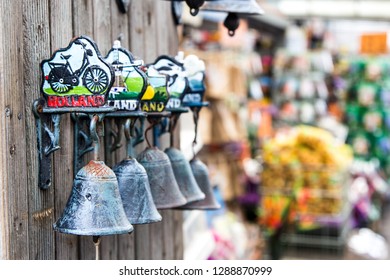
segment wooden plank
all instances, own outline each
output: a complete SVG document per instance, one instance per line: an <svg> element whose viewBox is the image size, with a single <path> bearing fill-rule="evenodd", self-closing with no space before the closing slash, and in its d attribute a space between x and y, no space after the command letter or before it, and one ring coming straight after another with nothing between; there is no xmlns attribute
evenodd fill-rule
<svg viewBox="0 0 390 280"><path fill-rule="evenodd" d="M102 56L105 56L111 48L113 43L112 39L111 16L111 7L110 3L114 1L106 0L95 0L93 3L93 23L94 21L93 32L94 39L98 46ZM111 236L104 236L104 242L101 243L101 259L117 259L118 245L118 240L116 234ZM101 148L99 152L102 160L106 160L105 159L106 150ZM111 166L113 165L113 162L106 162ZM112 157L111 160L116 161L116 157ZM105 139L101 139L102 144ZM101 145L102 148L105 145Z"/></svg>
<svg viewBox="0 0 390 280"><path fill-rule="evenodd" d="M179 260L183 259L184 255L184 251L183 228L183 211L173 211L173 222L174 226L172 235L174 236L174 244L173 249L174 255L174 259L179 259ZM165 17L171 20L167 25L166 31L167 39L167 50L170 55L176 55L178 51L179 41L178 30L176 26L173 21L172 12L170 8L166 7L166 8ZM175 137L175 141L174 145L178 148L180 147L180 124L179 122L174 133L176 133ZM166 6L169 4L165 3Z"/></svg>
<svg viewBox="0 0 390 280"><path fill-rule="evenodd" d="M73 36L75 37L79 36L84 35L91 37L93 36L93 13L92 8L93 10L92 4L95 0L84 0L82 1L72 1L72 5L73 15L72 19L73 27Z"/></svg>
<svg viewBox="0 0 390 280"><path fill-rule="evenodd" d="M176 226L174 223L173 214L178 210L163 210L165 211L161 211L161 213L163 220L164 221L162 225L163 239L162 238L163 246L163 254L162 258L165 259L171 260L175 259L174 247L174 243L175 237L173 230L174 230Z"/></svg>
<svg viewBox="0 0 390 280"><path fill-rule="evenodd" d="M111 1L111 26L112 42L120 37L122 47L129 49L130 44L129 33L129 20L128 13L124 13L120 12L117 5L115 1ZM117 259L122 260L130 259L134 259L135 255L134 234L126 235L118 235L117 238L118 246ZM122 129L121 134L121 147L114 152L114 161L111 162L112 166L113 166L121 161L126 158L127 154L126 143L124 134ZM106 155L107 157L107 150Z"/></svg>
<svg viewBox="0 0 390 280"><path fill-rule="evenodd" d="M145 60L145 50L148 46L144 46L144 39L146 32L144 25L144 1L130 1L128 16L128 20L129 28L128 32L129 42L129 49L135 57ZM135 225L134 233L132 234L134 239L134 255L135 259L142 260L147 260L151 258L150 239L150 225ZM135 154L140 153L145 147L145 143L142 143L135 148Z"/></svg>
<svg viewBox="0 0 390 280"><path fill-rule="evenodd" d="M72 1L73 5L72 6L73 18L72 16L73 28L73 32L74 36L86 35L95 40L93 35L94 27L93 6L94 0L84 0L82 1ZM90 260L95 259L95 247L92 241L92 237L88 236L80 236L78 244L78 258L84 260ZM84 164L87 164L90 159L92 159L92 153L88 153L90 154L85 155L83 159Z"/></svg>
<svg viewBox="0 0 390 280"><path fill-rule="evenodd" d="M115 1L111 1L111 41L113 42L118 39L119 36L120 38L122 47L128 49L130 45L129 34L129 19L130 9L127 13L123 13L119 11L118 6Z"/></svg>
<svg viewBox="0 0 390 280"><path fill-rule="evenodd" d="M36 123L31 110L31 106L34 100L40 96L41 71L39 65L42 59L49 57L50 53L49 18L49 5L48 1L38 1L29 0L23 2L23 20L24 34L23 38L24 52L24 75L25 93L24 100L26 120L26 142L29 147L36 147L37 133L35 127ZM37 149L26 149L27 163L29 194L28 198L29 202L29 226L30 258L35 259L55 259L54 233L52 228L54 209L54 187L52 186L47 190L39 190L37 178L38 170L38 156ZM46 246L41 246L41 244L46 244Z"/></svg>
<svg viewBox="0 0 390 280"><path fill-rule="evenodd" d="M113 40L112 42L111 27L111 14L110 10L111 10L110 4L111 0L93 0L93 23L94 21L93 30L93 37L98 46L100 51L104 57L112 46Z"/></svg>
<svg viewBox="0 0 390 280"><path fill-rule="evenodd" d="M26 153L27 147L26 143L25 122L26 118L33 118L32 114L26 115L23 101L24 93L23 42L23 17L19 15L23 8L22 1L1 1L0 7L2 26L2 41L0 42L3 46L2 65L4 68L2 72L3 90L3 95L0 100L0 107L2 110L2 124L5 131L1 136L1 141L5 147L3 151L6 155L4 159L4 169L0 171L5 174L4 191L4 197L7 201L8 221L6 232L6 240L9 242L8 247L7 257L11 259L29 259L29 241L28 222L29 218L28 207L28 201L27 170Z"/></svg>
<svg viewBox="0 0 390 280"><path fill-rule="evenodd" d="M144 1L130 1L128 16L129 32L128 31L129 40L130 46L129 44L129 49L134 55L139 57L143 59L145 55L144 50L150 46L148 45L144 45L144 41L145 31L143 23L143 18L144 10L143 12Z"/></svg>
<svg viewBox="0 0 390 280"><path fill-rule="evenodd" d="M61 118L61 126L60 145L61 149L54 154L54 164L53 173L55 196L55 219L60 218L64 209L69 196L71 195L74 176L73 159L73 151L74 139L73 137L74 127L69 114L64 114ZM67 46L73 37L73 29L71 20L72 16L72 0L52 0L50 3L50 22L51 52ZM78 259L78 236L59 233L56 233L56 259Z"/></svg>
<svg viewBox="0 0 390 280"><path fill-rule="evenodd" d="M118 248L117 259L120 260L134 260L135 258L135 250L134 237L134 233L129 234L131 235L126 235L126 234L118 236Z"/></svg>
<svg viewBox="0 0 390 280"><path fill-rule="evenodd" d="M0 205L3 205L0 208L0 259L9 259L9 238L10 238L8 229L9 225L8 213L7 211L9 207L8 202L8 182L6 158L6 153L0 153ZM4 108L5 101L4 98L6 92L6 88L4 86L5 65L4 61L3 36L3 32L0 32L0 104L1 108ZM7 116L4 114L0 114L0 147L1 151L6 151L6 145L4 137L6 134L5 125ZM7 23L3 21L3 16L0 20L0 30L5 30ZM0 14L4 14L4 7L0 2Z"/></svg>
<svg viewBox="0 0 390 280"><path fill-rule="evenodd" d="M183 229L183 213L180 211L174 211L173 216L173 224L175 225L173 229L172 236L174 236L174 245L173 249L174 253L174 259L181 260L184 258L184 250Z"/></svg>
<svg viewBox="0 0 390 280"><path fill-rule="evenodd" d="M144 51L143 56L145 63L150 63L154 61L158 55L157 46L159 43L157 40L157 32L156 12L157 2L153 0L147 0L143 2L142 14L143 16L143 31L144 33L142 37L143 41L142 43ZM150 231L148 236L146 231L141 238L147 239L147 235L149 238L149 259L163 259L163 227L164 219L161 222L148 225L146 230ZM151 129L150 132L147 136L152 141L151 133ZM138 247L137 250L142 250L142 248ZM146 147L146 143L143 143L144 147ZM136 243L138 243L138 239L136 237ZM150 125L147 122L146 126Z"/></svg>
<svg viewBox="0 0 390 280"><path fill-rule="evenodd" d="M164 259L183 259L183 231L182 227L183 223L183 212L179 210L167 210L163 212L165 222L163 225ZM158 53L176 56L178 51L178 39L176 26L173 21L171 6L171 2L160 1L157 8L159 12L157 15L157 25L158 31L157 36L159 44L158 45ZM176 148L180 148L179 130L180 132L180 124L178 123L174 133L175 133L174 140L174 145ZM169 146L169 134L165 134L161 139L162 146L165 148ZM159 28L159 26L164 26L164 29Z"/></svg>

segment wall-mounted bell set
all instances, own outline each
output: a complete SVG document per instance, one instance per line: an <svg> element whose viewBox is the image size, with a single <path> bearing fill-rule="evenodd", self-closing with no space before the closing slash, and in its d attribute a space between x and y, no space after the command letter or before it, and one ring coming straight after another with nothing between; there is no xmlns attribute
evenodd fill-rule
<svg viewBox="0 0 390 280"><path fill-rule="evenodd" d="M61 215L53 226L55 231L68 234L92 236L97 249L96 259L101 236L130 233L134 230L133 225L159 222L163 219L158 211L162 209L198 209L205 210L218 209L220 206L214 197L206 166L196 157L188 161L180 150L173 147L176 124L181 114L191 110L194 116L196 144L198 118L200 109L208 104L203 101L205 90L204 80L205 76L204 62L194 55L172 57L167 55L160 56L152 63L146 64L141 60L135 59L131 53L120 45L120 41L115 41L111 50L103 58L92 38L81 36L73 39L67 47L55 51L50 58L41 62L42 81L41 86L42 97L34 101L33 110L36 119L39 162L39 187L44 190L50 188L52 180L51 175L52 153L59 149L61 115L70 114L74 123L74 169L76 173L70 195ZM122 160L110 168L99 158L101 143L101 138L105 135L110 137L105 149L112 153L120 147L122 134L125 138L127 148ZM170 146L163 152L159 146L159 137L164 133L170 133ZM144 140L148 143L146 149L136 156L133 148ZM83 166L83 156L93 151L93 159ZM148 136L153 135L153 143L149 142ZM144 129L145 119L150 124Z"/></svg>

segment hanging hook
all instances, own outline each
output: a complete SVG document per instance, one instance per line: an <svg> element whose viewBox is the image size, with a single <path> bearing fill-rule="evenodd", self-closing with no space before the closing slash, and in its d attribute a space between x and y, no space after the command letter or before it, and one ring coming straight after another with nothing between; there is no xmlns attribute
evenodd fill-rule
<svg viewBox="0 0 390 280"><path fill-rule="evenodd" d="M134 127L136 120L135 118L128 118L125 123L124 128L124 132L127 143L127 154L130 159L133 155L133 144L132 137L134 137Z"/></svg>
<svg viewBox="0 0 390 280"><path fill-rule="evenodd" d="M159 123L160 125L162 121L162 117L150 117L152 118L148 118L148 120L150 124L148 128L147 127L144 133L144 137L149 147L152 147L147 136L147 132L153 128L153 135L154 139L153 146L157 147L159 146L158 142L158 138L160 137L163 132L166 132L166 124L162 124L160 128L156 127Z"/></svg>
<svg viewBox="0 0 390 280"><path fill-rule="evenodd" d="M198 126L199 114L201 107L192 107L191 109L193 113L193 119L195 127L194 130L195 134L192 146L193 154L194 158L196 154L195 151L195 146L197 143Z"/></svg>
<svg viewBox="0 0 390 280"><path fill-rule="evenodd" d="M90 123L90 136L93 142L94 148L94 160L96 160L97 161L99 157L98 153L99 151L99 136L97 132L97 123L99 120L99 116L97 115L93 115L93 116Z"/></svg>
<svg viewBox="0 0 390 280"><path fill-rule="evenodd" d="M180 114L172 114L170 118L169 124L170 142L170 146L173 147L174 145L174 131L176 127L178 119L179 119Z"/></svg>
<svg viewBox="0 0 390 280"><path fill-rule="evenodd" d="M147 136L148 131L155 127L159 122L160 121L159 119L151 118L150 120L149 118L150 125L145 129L144 136L146 140L148 147L152 147L152 145L151 145Z"/></svg>

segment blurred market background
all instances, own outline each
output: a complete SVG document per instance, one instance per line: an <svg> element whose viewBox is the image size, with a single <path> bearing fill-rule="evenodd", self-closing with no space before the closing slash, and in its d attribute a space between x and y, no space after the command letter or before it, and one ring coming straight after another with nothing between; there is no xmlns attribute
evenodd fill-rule
<svg viewBox="0 0 390 280"><path fill-rule="evenodd" d="M390 259L390 213L388 209L390 190L390 62L389 57L390 1L351 1L266 0L257 2L264 11L263 15L240 16L239 26L232 37L223 23L228 13L201 10L197 16L192 16L187 5L183 5L183 13L180 19L180 48L185 54L196 54L206 62L206 99L210 105L200 111L198 139L194 148L199 158L208 165L214 192L222 207L218 210L185 213L185 259ZM191 153L194 134L190 113L181 117L181 149Z"/></svg>

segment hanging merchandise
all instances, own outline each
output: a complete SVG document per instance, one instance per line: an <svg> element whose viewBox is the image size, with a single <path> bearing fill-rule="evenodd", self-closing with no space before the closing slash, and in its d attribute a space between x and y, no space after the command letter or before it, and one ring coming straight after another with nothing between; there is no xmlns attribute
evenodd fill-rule
<svg viewBox="0 0 390 280"><path fill-rule="evenodd" d="M169 99L166 105L166 110L171 112L178 111L178 113L182 113L187 111L182 105L182 100L185 93L188 87L188 79L185 72L184 68L183 63L174 57L166 55L162 55L157 57L153 63L147 65L148 71L153 70L159 74L167 76L167 90L169 93Z"/></svg>
<svg viewBox="0 0 390 280"><path fill-rule="evenodd" d="M181 151L173 147L168 147L165 151L172 165L173 170L175 178L178 183L180 190L186 199L188 204L189 203L202 200L205 198L205 194L201 190L195 178L189 162L188 161L181 152Z"/></svg>
<svg viewBox="0 0 390 280"><path fill-rule="evenodd" d="M168 101L170 97L169 92L167 88L167 79L166 75L159 74L155 69L148 67L146 71L148 83L146 90L141 99L141 109L145 112L150 116L155 114L159 116L163 114Z"/></svg>
<svg viewBox="0 0 390 280"><path fill-rule="evenodd" d="M154 202L158 210L159 209L167 209L182 206L188 202L181 192L175 178L171 163L167 155L157 147L148 147L137 156L137 160L145 169L147 173Z"/></svg>
<svg viewBox="0 0 390 280"><path fill-rule="evenodd" d="M127 157L113 167L113 171L117 176L120 194L127 217L132 224L141 224L157 222L161 221L162 217L158 212L154 203L146 171L142 165L138 163L133 153L133 146L143 141L142 131L144 119L147 113L142 111L140 107L140 101L146 92L148 85L147 76L141 68L143 66L143 60L134 60L133 55L127 50L121 47L120 41L116 40L113 45L112 49L107 53L106 60L115 68L115 82L109 93L109 105L117 109L115 113L109 113L104 117L108 119L112 118L115 122L118 130L113 136L114 140L109 148L111 152L115 151L120 145L122 131L126 137L127 147ZM142 126L138 130L135 126L138 119ZM111 123L107 121L106 125L112 130Z"/></svg>
<svg viewBox="0 0 390 280"><path fill-rule="evenodd" d="M129 51L122 47L120 41L116 40L113 45L112 49L108 53L105 60L112 65L115 71L115 81L109 92L108 104L113 107L119 110L134 111L140 111L139 107L140 100L143 96L147 87L147 76L140 68L143 64L143 60L135 60L133 56Z"/></svg>
<svg viewBox="0 0 390 280"><path fill-rule="evenodd" d="M175 2L183 2L185 1L189 8L190 8L190 12L192 16L196 16L198 14L199 10L200 7L204 4L206 0L167 0L167 1L171 1L174 6L175 4ZM176 8L174 9L178 9L180 8Z"/></svg>
<svg viewBox="0 0 390 280"><path fill-rule="evenodd" d="M94 137L95 145L94 159L78 172L73 183L72 191L62 215L54 225L54 230L64 233L80 235L87 235L96 236L118 234L129 233L133 231L133 228L126 217L123 207L119 191L117 179L114 172L107 166L103 162L98 160L98 151L99 147L98 140L98 136L96 132L96 127L99 117L95 116L91 122L91 133Z"/></svg>
<svg viewBox="0 0 390 280"><path fill-rule="evenodd" d="M363 81L357 84L357 95L358 103L360 106L364 106L366 107L374 105L378 100L379 94L379 85L369 82Z"/></svg>
<svg viewBox="0 0 390 280"><path fill-rule="evenodd" d="M184 65L187 76L189 80L189 87L183 99L185 106L189 107L193 114L193 117L195 133L193 143L193 157L189 162L191 170L197 184L204 195L205 195L203 199L196 201L190 202L179 208L190 210L213 210L218 209L221 207L215 198L213 190L211 185L207 166L196 156L194 148L197 143L198 131L198 123L200 110L204 107L208 106L208 102L204 102L205 84L204 86L205 78L205 63L195 55L186 55L184 59Z"/></svg>
<svg viewBox="0 0 390 280"><path fill-rule="evenodd" d="M184 67L182 53L177 56L173 57L166 55L159 56L149 67L154 68L160 74L166 75L168 80L168 88L170 96L166 109L171 114L167 118L169 121L170 146L164 150L171 163L173 172L181 193L183 194L187 202L187 203L201 200L205 198L204 193L199 188L193 175L188 161L180 150L174 147L174 135L177 122L179 119L181 114L186 112L189 110L182 106L182 101L186 93L189 89L189 81ZM159 133L165 132L164 130Z"/></svg>
<svg viewBox="0 0 390 280"><path fill-rule="evenodd" d="M187 204L181 207L183 209L194 210L198 209L199 210L211 210L220 209L221 205L218 202L214 196L213 189L210 181L208 167L199 159L194 157L190 162L191 169L196 181L199 186L201 190L205 195L204 199Z"/></svg>
<svg viewBox="0 0 390 280"><path fill-rule="evenodd" d="M89 38L85 36L80 36L72 41L67 48L57 50L50 59L42 61L41 65L43 78L41 89L47 101L47 107L95 107L105 105L105 93L110 89L113 82L112 76L112 69L104 60L101 56L95 43Z"/></svg>
<svg viewBox="0 0 390 280"><path fill-rule="evenodd" d="M204 102L204 94L206 89L205 86L205 62L195 55L191 54L185 57L183 63L184 67L189 83L189 87L183 98L183 106L189 107L190 109L199 107L203 107L208 106L208 102Z"/></svg>
<svg viewBox="0 0 390 280"><path fill-rule="evenodd" d="M137 160L138 159L132 157L131 151L132 147L131 136L130 136L132 128L129 119L125 126L125 132L127 143L128 157L113 167L113 170L117 176L121 197L127 217L132 224L144 224L162 221L162 217L158 212L151 193L149 181L146 170Z"/></svg>
<svg viewBox="0 0 390 280"><path fill-rule="evenodd" d="M91 121L90 130L94 143L94 160L91 161L77 173L73 183L71 194L61 216L53 226L54 230L62 233L93 236L96 247L96 257L98 260L98 248L100 241L100 236L130 233L134 230L127 217L122 202L119 190L117 177L111 169L98 159L99 141L99 137L96 131L96 126L100 118L96 114Z"/></svg>
<svg viewBox="0 0 390 280"><path fill-rule="evenodd" d="M234 36L236 30L239 26L239 16L254 15L260 15L264 14L264 12L255 0L216 0L212 1L207 1L200 9L205 11L224 12L228 14L223 23L226 28L228 29L228 33L230 36Z"/></svg>
<svg viewBox="0 0 390 280"><path fill-rule="evenodd" d="M390 174L389 160L387 159L389 138L390 137L389 114L387 107L388 103L388 90L389 80L385 74L389 64L384 62L378 58L355 58L350 61L349 72L345 73L345 79L350 82L345 87L346 94L345 101L345 124L350 127L347 141L351 144L354 149L355 156L360 159L370 160L375 159L380 162L380 167L388 178Z"/></svg>
<svg viewBox="0 0 390 280"><path fill-rule="evenodd" d="M275 104L279 109L279 113L276 118L276 125L296 125L303 124L317 126L325 118L329 118L331 114L329 103L329 92L326 81L330 74L332 60L322 59L330 54L324 51L313 51L297 55L293 55L282 49L276 54L275 75L276 86L272 98Z"/></svg>
<svg viewBox="0 0 390 280"><path fill-rule="evenodd" d="M98 124L102 124L104 113L112 112L116 109L106 105L108 92L114 81L114 69L101 56L96 44L89 38L84 35L73 39L67 47L56 51L50 58L41 62L42 78L41 90L45 99L35 100L33 108L38 120L38 145L40 152L45 151L46 157L40 156L40 186L44 189L50 186L50 163L49 150L56 151L59 134L59 114L66 113L73 113L85 115L90 117L89 129L93 144L94 158L88 164L78 171L74 180L71 193L61 216L52 226L55 231L68 234L92 236L96 247L96 258L98 259L100 236L129 233L133 232L133 227L126 217L119 191L117 178L115 174L104 162L99 160L99 145ZM54 123L54 133L49 129L50 124L46 114L53 114L51 119ZM50 138L51 149L44 148L48 137ZM76 145L75 150L80 149Z"/></svg>

